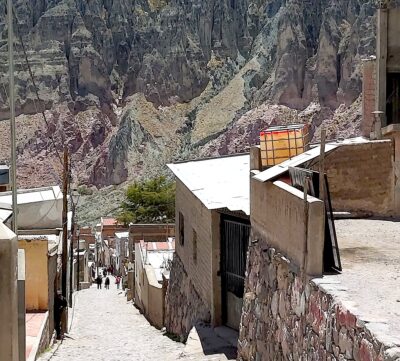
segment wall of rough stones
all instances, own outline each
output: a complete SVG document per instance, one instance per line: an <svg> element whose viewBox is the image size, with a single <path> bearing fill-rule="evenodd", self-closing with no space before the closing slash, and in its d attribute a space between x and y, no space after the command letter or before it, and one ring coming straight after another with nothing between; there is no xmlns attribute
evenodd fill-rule
<svg viewBox="0 0 400 361"><path fill-rule="evenodd" d="M298 270L293 268L290 261L267 246L262 240L257 243L250 244L245 285L245 291L238 348L238 359L242 361L249 360L261 361L300 360L322 360L326 361L339 360L371 361L376 360L398 360L395 356L391 356L381 343L374 338L363 323L347 310L330 295L325 292L313 282L303 278Z"/></svg>
<svg viewBox="0 0 400 361"><path fill-rule="evenodd" d="M166 295L165 312L165 325L167 332L174 334L180 337L181 341L185 341L192 327L200 322L210 323L211 317L209 309L196 291L191 281L188 277L187 273L181 260L177 254L175 254L172 264L169 282Z"/></svg>

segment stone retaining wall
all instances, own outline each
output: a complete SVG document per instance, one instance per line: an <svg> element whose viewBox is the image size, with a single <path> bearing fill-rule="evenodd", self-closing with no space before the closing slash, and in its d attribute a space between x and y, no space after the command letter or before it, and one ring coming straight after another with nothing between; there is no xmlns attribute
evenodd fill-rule
<svg viewBox="0 0 400 361"><path fill-rule="evenodd" d="M384 360L399 360L392 350L387 350L368 330L363 322L359 320L332 297L310 280L305 280L286 258L261 241L250 245L249 252L245 285L245 291L238 348L238 360L272 361L287 360L350 360L361 361Z"/></svg>
<svg viewBox="0 0 400 361"><path fill-rule="evenodd" d="M188 277L183 264L178 255L176 253L173 259L169 282L166 295L165 318L165 324L167 331L180 337L181 341L185 341L192 327L200 322L204 322L209 323L211 319L210 311L195 289L192 283Z"/></svg>

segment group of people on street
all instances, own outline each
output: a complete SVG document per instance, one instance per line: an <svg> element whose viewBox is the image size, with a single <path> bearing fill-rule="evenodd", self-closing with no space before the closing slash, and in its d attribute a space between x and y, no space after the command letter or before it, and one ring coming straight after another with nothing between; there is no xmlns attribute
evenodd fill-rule
<svg viewBox="0 0 400 361"><path fill-rule="evenodd" d="M54 299L54 324L56 332L57 338L59 341L62 337L62 330L61 325L62 315L64 311L67 307L67 301L62 295L60 291L56 291ZM105 278L104 285L105 289L109 289L110 285L110 277L107 275L113 275L114 270L111 266L102 270L103 277L99 271L95 280L97 285L97 289L102 289L103 278ZM115 276L115 284L117 285L117 289L120 289L121 279L120 275Z"/></svg>
<svg viewBox="0 0 400 361"><path fill-rule="evenodd" d="M103 278L104 276L105 280L104 283L105 289L109 289L110 285L110 279L108 276L108 274L112 274L112 268L110 271L110 266L109 268L105 268L102 270L103 276L103 277L99 273L96 278L95 281L97 285L97 289L102 289ZM121 278L118 274L115 278L115 284L117 285L117 289L119 289L121 281Z"/></svg>

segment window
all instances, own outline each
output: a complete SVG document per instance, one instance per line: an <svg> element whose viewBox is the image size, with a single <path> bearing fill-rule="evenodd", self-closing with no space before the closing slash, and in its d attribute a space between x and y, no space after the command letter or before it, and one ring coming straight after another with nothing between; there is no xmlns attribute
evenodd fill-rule
<svg viewBox="0 0 400 361"><path fill-rule="evenodd" d="M182 213L180 211L179 214L179 241L180 245L184 246L184 217Z"/></svg>
<svg viewBox="0 0 400 361"><path fill-rule="evenodd" d="M394 73L387 73L387 95L386 110L387 124L388 124L400 123L400 74ZM384 127L386 124L383 124Z"/></svg>
<svg viewBox="0 0 400 361"><path fill-rule="evenodd" d="M197 262L197 234L195 230L193 229L192 241L193 253L193 260L196 265Z"/></svg>

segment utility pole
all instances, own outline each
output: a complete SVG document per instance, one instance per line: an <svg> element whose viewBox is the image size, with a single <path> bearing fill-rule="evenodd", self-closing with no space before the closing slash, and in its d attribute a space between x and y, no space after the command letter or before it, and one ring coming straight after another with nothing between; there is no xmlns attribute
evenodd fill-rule
<svg viewBox="0 0 400 361"><path fill-rule="evenodd" d="M70 267L69 274L70 278L69 283L69 307L71 307L72 309L73 303L72 305L73 289L73 260L74 258L73 253L73 249L75 237L75 229L74 216L72 217L71 234L70 253ZM74 213L74 208L73 211Z"/></svg>
<svg viewBox="0 0 400 361"><path fill-rule="evenodd" d="M14 44L13 21L13 15L12 0L8 0L8 5L7 10L8 14L8 33L9 55L9 93L10 111L11 145L11 172L12 194L13 220L12 225L13 231L17 236L18 230L18 214L17 195L16 172L16 137L15 114L15 96L14 73L14 59L13 48Z"/></svg>
<svg viewBox="0 0 400 361"><path fill-rule="evenodd" d="M77 291L81 290L80 289L80 250L79 239L80 231L81 230L77 229L77 264Z"/></svg>
<svg viewBox="0 0 400 361"><path fill-rule="evenodd" d="M325 201L325 153L326 135L326 131L323 127L321 130L321 141L320 148L319 169L319 199L321 199L324 203Z"/></svg>
<svg viewBox="0 0 400 361"><path fill-rule="evenodd" d="M63 224L62 255L62 296L66 298L67 296L67 260L68 258L67 253L68 229L67 225L68 221L68 214L67 216L68 208L68 199L67 201L69 175L68 168L68 151L66 146L64 146L63 163L63 205L62 220Z"/></svg>

